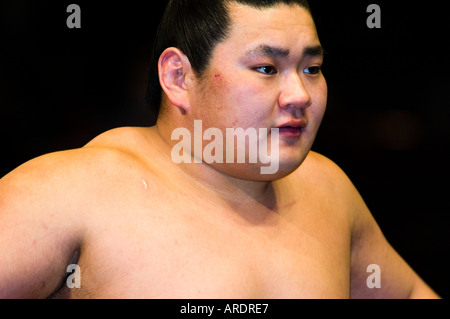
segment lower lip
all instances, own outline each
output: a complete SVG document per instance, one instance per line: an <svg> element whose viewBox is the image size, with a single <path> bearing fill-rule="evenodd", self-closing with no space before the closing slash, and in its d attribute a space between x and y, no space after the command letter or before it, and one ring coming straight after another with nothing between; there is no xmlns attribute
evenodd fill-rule
<svg viewBox="0 0 450 319"><path fill-rule="evenodd" d="M282 127L280 128L279 129L279 134L281 137L288 138L297 138L301 136L302 130L299 126L299 128L289 127Z"/></svg>

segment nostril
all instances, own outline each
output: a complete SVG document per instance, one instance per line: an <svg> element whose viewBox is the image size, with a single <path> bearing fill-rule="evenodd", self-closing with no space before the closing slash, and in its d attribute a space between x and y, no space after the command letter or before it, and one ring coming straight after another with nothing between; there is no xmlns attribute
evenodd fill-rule
<svg viewBox="0 0 450 319"><path fill-rule="evenodd" d="M310 106L312 102L310 94L308 93L306 89L302 87L301 89L295 89L283 92L279 97L279 106L284 109L304 109Z"/></svg>

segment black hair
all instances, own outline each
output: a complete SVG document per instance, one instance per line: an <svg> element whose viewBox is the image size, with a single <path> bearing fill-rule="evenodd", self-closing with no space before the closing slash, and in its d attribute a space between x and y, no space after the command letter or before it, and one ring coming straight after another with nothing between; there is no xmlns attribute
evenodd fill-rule
<svg viewBox="0 0 450 319"><path fill-rule="evenodd" d="M230 25L230 18L228 12L228 3L233 2L258 8L265 8L272 7L281 3L290 5L296 4L310 11L309 5L306 0L170 0L160 23L156 36L153 48L149 76L147 96L148 103L157 116L159 112L161 102L162 90L159 82L158 69L158 61L160 56L165 49L169 47L176 47L186 55L190 62L193 70L199 78L208 67L213 50L218 43L226 38Z"/></svg>

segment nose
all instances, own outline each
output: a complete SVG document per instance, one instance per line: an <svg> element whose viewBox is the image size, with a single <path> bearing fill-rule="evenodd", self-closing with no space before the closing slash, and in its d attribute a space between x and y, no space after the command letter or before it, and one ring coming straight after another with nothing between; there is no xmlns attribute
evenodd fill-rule
<svg viewBox="0 0 450 319"><path fill-rule="evenodd" d="M301 76L297 73L293 74L290 74L285 80L282 86L282 89L279 96L279 104L280 108L287 110L292 109L305 109L310 106L312 102L311 97L309 93L302 80Z"/></svg>

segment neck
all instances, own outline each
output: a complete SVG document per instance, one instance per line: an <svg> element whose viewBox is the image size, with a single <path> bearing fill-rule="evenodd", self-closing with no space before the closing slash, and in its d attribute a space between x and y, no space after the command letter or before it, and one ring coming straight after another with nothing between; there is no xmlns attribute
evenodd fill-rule
<svg viewBox="0 0 450 319"><path fill-rule="evenodd" d="M219 170L204 162L198 163L190 162L192 163L184 163L176 164L191 184L199 187L205 195L218 196L231 207L236 210L253 210L257 207L264 207L271 211L276 210L276 198L274 190L270 181L260 181L246 180L231 176ZM171 138L172 131L177 127L183 127L183 125L169 125L168 121L159 118L153 129L158 139L162 142L165 154L166 153L170 159L172 147L179 141L172 141Z"/></svg>

